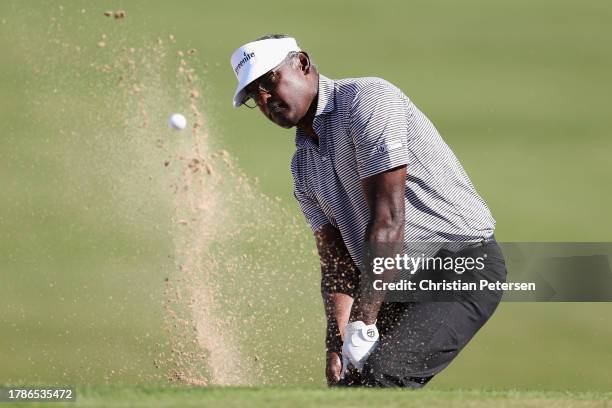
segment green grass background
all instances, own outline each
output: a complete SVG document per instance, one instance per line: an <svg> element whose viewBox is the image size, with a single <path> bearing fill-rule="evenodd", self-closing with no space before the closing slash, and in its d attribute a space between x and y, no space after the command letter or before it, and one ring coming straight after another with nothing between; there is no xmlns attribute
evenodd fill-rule
<svg viewBox="0 0 612 408"><path fill-rule="evenodd" d="M103 32L137 43L174 34L181 49L197 48L200 64L195 67L204 80L206 118L216 143L230 152L248 175L258 178L264 194L280 197L283 206L296 213L288 166L293 146L293 132L275 127L256 112L230 107L235 81L228 62L231 52L244 42L270 32L291 33L313 57L321 72L329 77L380 76L399 86L433 121L461 161L497 220L496 236L503 241L610 241L612 237L612 184L609 97L611 90L612 55L610 51L612 4L606 1L420 1L253 2L37 1L0 3L0 232L0 383L114 384L164 382L152 363L166 337L162 329L163 278L174 268L167 197L152 194L145 175L160 175L159 161L148 155L147 145L129 138L95 97L97 77L72 60L65 64L51 55L41 61L52 15L62 22L62 35L91 48ZM507 388L549 390L610 390L612 386L612 305L605 303L582 304L506 303L454 363L431 383L431 388ZM303 287L302 295L286 297L299 307L309 334L283 358L282 379L271 376L268 382L323 385L322 328L317 265L305 226L304 237L313 270L287 272ZM112 149L95 130L78 126L98 114L110 123ZM124 8L128 15L121 23L102 17L104 10ZM108 178L105 162L125 171L122 180ZM119 134L138 155L121 155ZM284 343L282 332L270 341L270 350ZM158 111L171 113L177 106L164 106ZM43 75L34 73L33 66L42 67ZM165 113L154 120L165 121Z"/></svg>

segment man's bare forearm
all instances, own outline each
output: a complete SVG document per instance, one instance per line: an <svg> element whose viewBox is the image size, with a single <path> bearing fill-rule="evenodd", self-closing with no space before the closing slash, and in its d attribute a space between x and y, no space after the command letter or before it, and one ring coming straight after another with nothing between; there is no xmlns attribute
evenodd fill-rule
<svg viewBox="0 0 612 408"><path fill-rule="evenodd" d="M353 298L348 295L340 293L332 293L330 294L323 294L323 298L325 306L327 321L326 344L326 350L329 352L335 352L340 353L342 348L342 330L348 323L353 303Z"/></svg>
<svg viewBox="0 0 612 408"><path fill-rule="evenodd" d="M359 273L352 263L334 261L333 262L322 265L321 291L324 304L327 322L326 347L328 351L340 352L342 345L342 332L344 328L348 323L359 283Z"/></svg>
<svg viewBox="0 0 612 408"><path fill-rule="evenodd" d="M404 227L404 219L398 220L395 225L386 226L379 229L369 228L366 237L368 252L366 255L366 265L372 265L372 260L376 258L383 258L394 257L401 252ZM366 324L374 324L386 295L386 290L375 290L371 287L360 287L358 300L355 304L352 313L352 320L358 320L362 321ZM385 283L389 283L394 281L397 273L396 269L386 269L379 278ZM369 285L372 283L370 279L365 279L362 285ZM371 271L366 271L371 278L373 276Z"/></svg>
<svg viewBox="0 0 612 408"><path fill-rule="evenodd" d="M359 271L352 260L338 230L331 225L327 224L318 230L315 234L321 265L321 290L327 321L326 347L328 351L340 352L342 345L341 332L348 322L353 304L359 284Z"/></svg>
<svg viewBox="0 0 612 408"><path fill-rule="evenodd" d="M362 279L359 294L359 301L352 315L356 316L355 320L360 320L367 324L374 324L386 294L385 291L375 291L371 286L373 275L370 269L375 258L383 258L394 257L401 252L403 246L405 225L405 213L404 194L407 171L405 166L401 166L362 180L362 185L370 213L370 219L364 236L365 248L363 264L365 277ZM388 283L393 281L397 272L394 268L384 271L381 277L382 281Z"/></svg>

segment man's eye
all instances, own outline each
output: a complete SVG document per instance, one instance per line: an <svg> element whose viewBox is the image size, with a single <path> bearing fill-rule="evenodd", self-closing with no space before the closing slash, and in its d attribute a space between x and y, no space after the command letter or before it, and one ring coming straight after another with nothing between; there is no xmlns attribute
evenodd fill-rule
<svg viewBox="0 0 612 408"><path fill-rule="evenodd" d="M267 92L271 91L273 87L272 86L271 82L267 81L262 81L260 84L260 88L263 92Z"/></svg>
<svg viewBox="0 0 612 408"><path fill-rule="evenodd" d="M274 89L275 81L276 77L273 75L268 76L270 77L263 78L260 82L260 88L261 88L266 91L270 91Z"/></svg>

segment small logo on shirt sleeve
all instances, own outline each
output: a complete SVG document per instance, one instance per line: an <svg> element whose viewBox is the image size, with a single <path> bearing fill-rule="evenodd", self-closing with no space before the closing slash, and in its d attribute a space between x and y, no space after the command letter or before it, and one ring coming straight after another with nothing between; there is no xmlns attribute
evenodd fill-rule
<svg viewBox="0 0 612 408"><path fill-rule="evenodd" d="M391 142L386 142L379 145L378 145L377 149L379 153L383 153L388 152L399 149L404 145L401 141L389 141Z"/></svg>

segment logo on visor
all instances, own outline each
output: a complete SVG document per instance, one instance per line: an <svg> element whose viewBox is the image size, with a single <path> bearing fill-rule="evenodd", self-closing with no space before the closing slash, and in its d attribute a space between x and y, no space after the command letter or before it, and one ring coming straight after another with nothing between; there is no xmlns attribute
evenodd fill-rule
<svg viewBox="0 0 612 408"><path fill-rule="evenodd" d="M245 52L243 53L244 57L238 63L234 69L234 70L237 76L238 75L238 71L243 67L246 62L255 57L255 53L253 52L252 52L248 54Z"/></svg>

